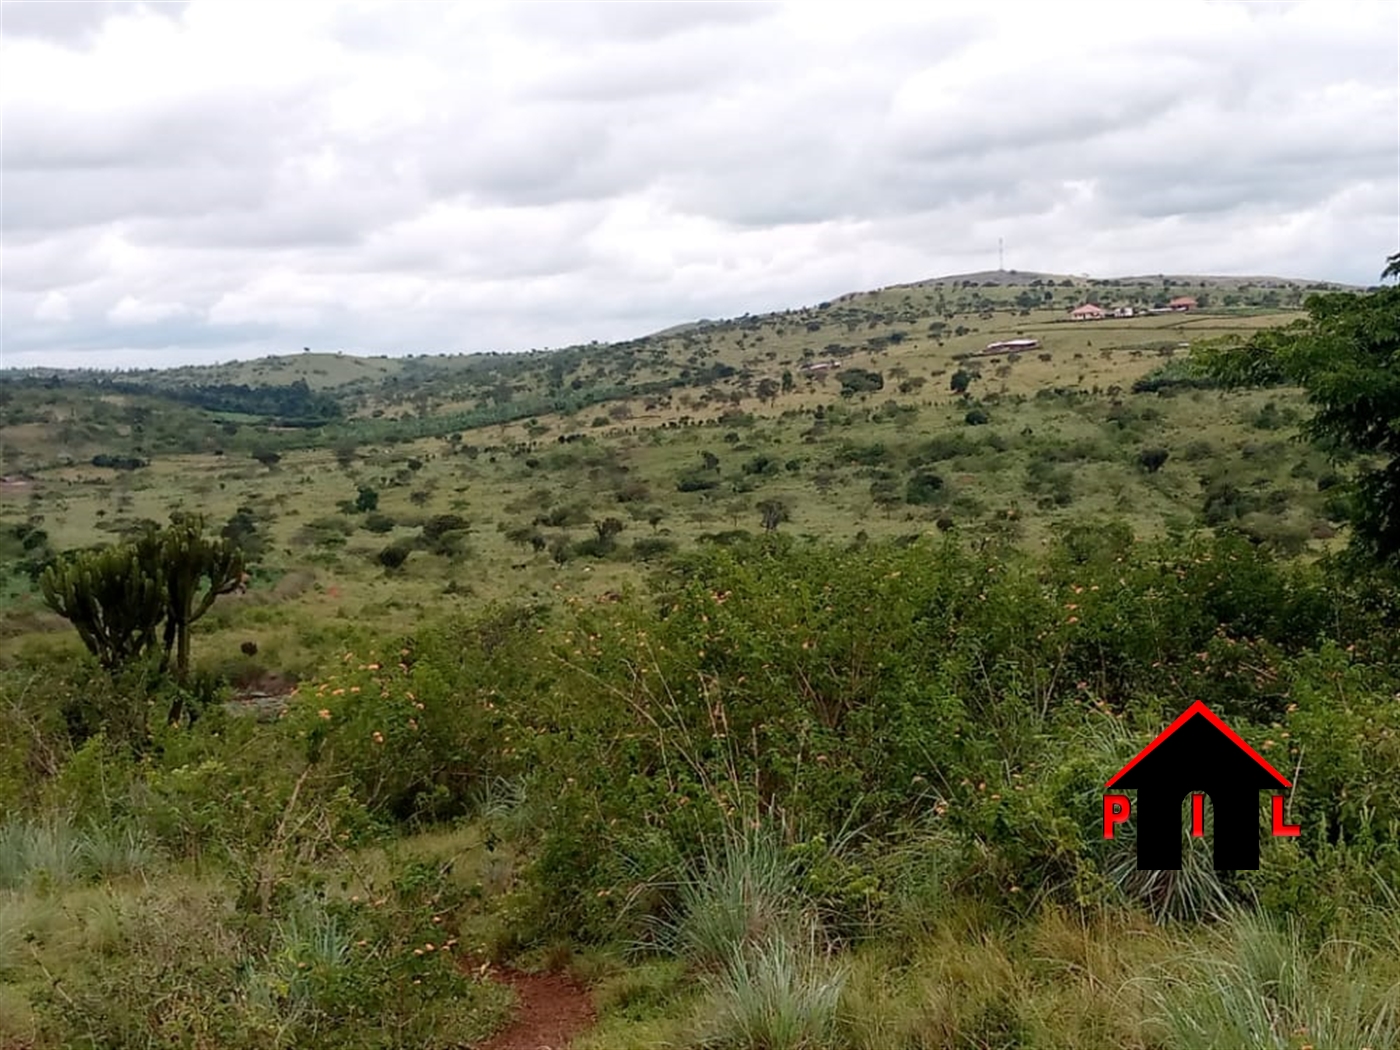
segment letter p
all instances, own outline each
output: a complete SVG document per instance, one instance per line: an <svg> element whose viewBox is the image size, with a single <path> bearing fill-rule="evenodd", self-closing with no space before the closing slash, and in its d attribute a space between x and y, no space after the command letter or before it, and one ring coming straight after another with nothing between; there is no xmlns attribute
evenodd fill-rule
<svg viewBox="0 0 1400 1050"><path fill-rule="evenodd" d="M1110 794L1103 797L1103 813L1104 839L1114 839L1114 825L1126 822L1131 814L1130 800L1126 795L1118 794Z"/></svg>

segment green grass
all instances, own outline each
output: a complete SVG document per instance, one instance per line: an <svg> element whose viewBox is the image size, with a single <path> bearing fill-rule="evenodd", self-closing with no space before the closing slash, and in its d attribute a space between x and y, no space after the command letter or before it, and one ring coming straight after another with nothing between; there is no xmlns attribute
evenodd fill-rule
<svg viewBox="0 0 1400 1050"><path fill-rule="evenodd" d="M698 1012L696 1042L699 1046L739 1050L818 1050L831 1045L837 1026L837 1013L846 976L841 966L822 953L815 930L806 939L796 940L785 934L774 934L734 947L723 971L710 981L709 996Z"/></svg>

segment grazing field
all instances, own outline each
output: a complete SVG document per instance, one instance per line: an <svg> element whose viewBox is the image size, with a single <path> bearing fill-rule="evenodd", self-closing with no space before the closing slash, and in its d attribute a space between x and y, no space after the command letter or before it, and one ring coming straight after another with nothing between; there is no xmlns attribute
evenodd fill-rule
<svg viewBox="0 0 1400 1050"><path fill-rule="evenodd" d="M581 1047L1388 1047L1400 1045L1400 616L1394 570L1352 544L1389 446L1301 438L1317 407L1306 376L1232 377L1220 349L1267 329L1320 323L1304 300L1322 287L1267 278L1081 278L992 272L889 288L779 313L689 325L630 342L507 356L367 358L319 352L155 373L0 375L0 1047L513 1047L523 1001ZM1265 837L1259 870L1215 872L1207 841L1189 840L1181 872L1137 872L1131 842L1101 836L1103 783L1197 698L1289 777L1299 838ZM87 645L73 628L104 571L132 623L95 622ZM1085 301L1136 316L1070 321ZM212 590L179 598L180 564ZM1016 338L1037 346L988 354L987 345ZM1361 301L1395 312L1393 288ZM1187 294L1197 309L1151 313Z"/></svg>

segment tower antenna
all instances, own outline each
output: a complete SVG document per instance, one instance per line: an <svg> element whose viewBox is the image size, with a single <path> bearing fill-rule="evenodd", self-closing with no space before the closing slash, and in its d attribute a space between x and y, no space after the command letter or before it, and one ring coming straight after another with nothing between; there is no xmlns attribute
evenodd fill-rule
<svg viewBox="0 0 1400 1050"><path fill-rule="evenodd" d="M999 237L998 242L999 264L999 271L1003 272L1005 271L1004 262L1004 239Z"/></svg>

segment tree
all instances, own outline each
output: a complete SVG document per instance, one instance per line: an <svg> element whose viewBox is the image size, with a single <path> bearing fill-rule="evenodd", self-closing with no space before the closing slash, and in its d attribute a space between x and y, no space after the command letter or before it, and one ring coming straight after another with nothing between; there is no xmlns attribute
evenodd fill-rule
<svg viewBox="0 0 1400 1050"><path fill-rule="evenodd" d="M950 387L951 391L962 396L966 394L973 378L972 374L963 369L959 369L953 373L950 379Z"/></svg>
<svg viewBox="0 0 1400 1050"><path fill-rule="evenodd" d="M70 556L44 570L39 581L42 597L50 609L71 622L86 647L105 670L113 671L144 656L155 645L166 608L162 581L142 560L133 544L124 544L93 551L85 551Z"/></svg>
<svg viewBox="0 0 1400 1050"><path fill-rule="evenodd" d="M625 524L619 519L615 517L608 517L593 523L596 534L599 542L605 546L610 547L614 545L616 538L625 528Z"/></svg>
<svg viewBox="0 0 1400 1050"><path fill-rule="evenodd" d="M252 452L252 457L260 463L270 469L280 462L281 457L280 454L269 449L259 449Z"/></svg>
<svg viewBox="0 0 1400 1050"><path fill-rule="evenodd" d="M357 459L358 447L352 439L347 439L336 443L333 450L336 461L342 469L349 469Z"/></svg>
<svg viewBox="0 0 1400 1050"><path fill-rule="evenodd" d="M182 684L188 680L191 626L207 613L218 597L231 592L246 583L244 553L233 539L204 536L204 519L197 515L175 514L164 530L153 526L137 539L98 551L81 552L47 569L39 585L46 604L74 625L85 645L103 667L113 672L155 650L156 634L163 623L161 673L169 670L173 650L175 678ZM169 715L174 720L181 714L178 700Z"/></svg>
<svg viewBox="0 0 1400 1050"><path fill-rule="evenodd" d="M1340 292L1311 295L1304 304L1308 316L1287 326L1260 331L1246 340L1230 339L1213 341L1193 353L1193 364L1206 375L1232 387L1289 383L1302 387L1316 412L1304 429L1309 437L1331 447L1376 457L1381 461L1355 478L1351 515L1356 550L1377 561L1400 560L1400 284L1365 294ZM1389 257L1382 277L1400 276L1400 254Z"/></svg>
<svg viewBox="0 0 1400 1050"><path fill-rule="evenodd" d="M779 382L771 378L764 378L757 385L756 392L759 399L766 402L771 406L781 390Z"/></svg>
<svg viewBox="0 0 1400 1050"><path fill-rule="evenodd" d="M773 532L783 523L790 520L790 512L786 503L778 499L767 499L758 504L762 526L766 532Z"/></svg>
<svg viewBox="0 0 1400 1050"><path fill-rule="evenodd" d="M218 597L230 593L247 583L243 553L233 541L222 538L215 539L204 535L204 519L198 515L174 515L170 526L159 532L148 532L137 544L142 556L156 563L164 577L166 608L163 667L168 665L172 644L175 648L175 671L177 680L183 683L188 679L190 627L207 613Z"/></svg>
<svg viewBox="0 0 1400 1050"><path fill-rule="evenodd" d="M375 511L378 507L379 495L378 491L370 487L360 486L358 491L354 506L357 511L364 513Z"/></svg>
<svg viewBox="0 0 1400 1050"><path fill-rule="evenodd" d="M264 534L259 530L256 512L252 507L245 505L239 507L220 531L220 536L231 542L241 550L247 563L252 564L257 562L267 550L268 542Z"/></svg>
<svg viewBox="0 0 1400 1050"><path fill-rule="evenodd" d="M883 389L884 379L881 373L859 368L852 368L844 371L840 377L841 396L849 398L859 393L874 392Z"/></svg>

